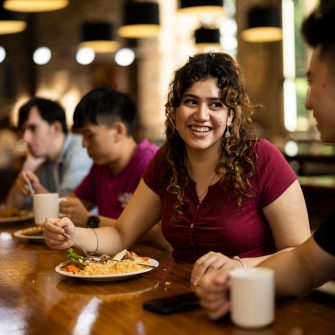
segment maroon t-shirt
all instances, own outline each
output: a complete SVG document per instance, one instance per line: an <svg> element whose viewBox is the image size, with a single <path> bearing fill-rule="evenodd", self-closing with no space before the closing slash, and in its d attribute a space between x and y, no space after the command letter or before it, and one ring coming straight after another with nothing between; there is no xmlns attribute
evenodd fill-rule
<svg viewBox="0 0 335 335"><path fill-rule="evenodd" d="M266 140L262 139L257 141L253 147L257 154L251 157L257 157L256 164L256 172L251 180L251 189L248 193L252 193L254 197L243 200L242 208L238 208L235 200L228 197L226 192L220 186L219 182L210 186L204 200L199 204L194 181L190 177L185 192L186 205L183 209L183 215L182 219L174 214L174 207L175 198L165 190L162 190L161 179L167 166L165 155L166 150L164 146L159 150L148 166L143 176L145 183L156 193L160 196L162 207L162 230L165 237L174 248L173 257L192 262L209 251L220 252L229 257L236 255L243 257L256 257L272 253L276 250L271 229L263 213L263 208L277 199L297 178L294 172L281 153L275 146Z"/></svg>
<svg viewBox="0 0 335 335"><path fill-rule="evenodd" d="M156 145L144 139L143 141L139 142L130 160L125 168L117 174L114 175L107 166L100 166L93 164L93 165L89 173L83 180L79 186L74 191L77 197L82 200L87 201L96 205L98 209L98 214L108 217L117 219L127 204L134 191L138 185L142 177L143 172L150 161L159 148Z"/></svg>

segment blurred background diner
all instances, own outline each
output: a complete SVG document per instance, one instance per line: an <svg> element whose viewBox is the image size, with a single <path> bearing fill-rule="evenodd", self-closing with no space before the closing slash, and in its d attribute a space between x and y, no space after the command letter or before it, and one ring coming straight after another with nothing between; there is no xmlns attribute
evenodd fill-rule
<svg viewBox="0 0 335 335"><path fill-rule="evenodd" d="M174 70L197 51L221 49L237 58L246 78L248 91L253 101L263 106L256 111L255 118L260 135L268 139L282 151L300 177L313 229L328 214L331 200L334 195L335 169L334 147L320 142L311 111L306 110L304 104L307 87L305 76L310 51L300 38L299 29L303 18L314 8L318 1L314 0L152 0L113 1L107 0L54 0L55 8L39 8L32 6L46 1L23 1L8 0L1 1L0 18L0 119L9 120L3 129L12 131L12 149L3 149L3 140L1 136L1 159L6 161L6 166L0 166L0 203L4 199L25 155L25 148L16 131L18 107L33 95L58 101L66 110L68 126L72 126L72 114L76 105L84 94L92 88L108 84L135 97L138 103L139 115L138 139L146 138L158 144L164 142L164 106L168 86Z"/></svg>

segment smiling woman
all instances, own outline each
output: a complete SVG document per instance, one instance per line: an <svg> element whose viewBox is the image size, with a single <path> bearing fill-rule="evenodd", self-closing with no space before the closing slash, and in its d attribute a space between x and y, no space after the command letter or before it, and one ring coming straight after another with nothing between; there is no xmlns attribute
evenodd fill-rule
<svg viewBox="0 0 335 335"><path fill-rule="evenodd" d="M176 71L170 86L166 108L166 142L155 155L144 172L143 178L115 225L96 229L99 245L99 253L113 254L132 245L159 220L165 237L173 248L173 257L195 263L191 277L192 283L196 284L206 272L219 268L252 267L273 253L302 243L310 234L307 213L301 189L294 172L277 148L264 139L258 140L254 137L252 115L254 109L245 90L243 78L238 65L231 56L221 52L211 53L201 53L189 58L188 62ZM62 238L63 231L73 236L90 252L96 247L86 230L75 227L70 220L63 218L52 224L45 224L46 243L53 248L62 249L70 247L71 243Z"/></svg>
<svg viewBox="0 0 335 335"><path fill-rule="evenodd" d="M196 149L205 149L214 145L219 146L222 138L227 126L230 126L234 115L232 110L228 112L228 108L223 103L220 96L220 91L217 86L215 77L196 82L186 91L182 97L181 103L176 110L176 127L180 136L186 144L189 150Z"/></svg>
<svg viewBox="0 0 335 335"><path fill-rule="evenodd" d="M224 134L227 128L232 126L231 125L234 114L232 110L228 111L228 109L223 103L220 96L220 91L217 86L215 77L195 82L190 88L186 90L182 97L180 106L176 107L176 128L180 136L185 143L188 152L188 156L191 156L193 150L195 155L197 151L212 150L212 147L219 148L221 139L224 138ZM220 179L215 170L212 176L207 176L211 179L203 178L197 184L197 191L199 202L203 200L207 192L209 186ZM191 164L187 158L186 162L188 172L193 179L194 178Z"/></svg>
<svg viewBox="0 0 335 335"><path fill-rule="evenodd" d="M197 183L197 190L205 188L200 185L201 181L206 183L202 168L194 171L196 163L190 161L207 154L212 160L207 169L208 181L213 170L219 174L217 180L224 169L226 173L226 183L232 185L237 183L239 188L232 187L235 193L235 198L240 202L255 166L253 161L249 160L247 156L247 149L251 143L246 141L255 138L254 127L251 117L253 113L253 108L245 91L243 78L238 66L229 55L221 53L198 54L175 73L174 83L175 91L170 90L166 111L167 121L166 120L168 141L175 144L168 149L168 156L174 156L173 162L178 155L184 155L183 150L187 151L186 160L180 162L180 166L175 170L187 171ZM242 163L249 165L248 169L233 168L238 166ZM202 149L206 150L192 154L197 145ZM184 183L182 173L178 177L179 182ZM174 132L175 127L179 132ZM185 133L185 127L189 130Z"/></svg>

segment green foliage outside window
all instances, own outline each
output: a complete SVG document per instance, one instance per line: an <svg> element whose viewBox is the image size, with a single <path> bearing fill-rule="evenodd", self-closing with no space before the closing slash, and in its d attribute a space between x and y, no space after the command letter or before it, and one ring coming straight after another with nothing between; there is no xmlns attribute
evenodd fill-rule
<svg viewBox="0 0 335 335"><path fill-rule="evenodd" d="M310 5L309 1L301 0L294 1L295 38L295 51L296 79L295 79L297 99L297 114L298 120L297 127L297 131L303 131L307 130L306 125L308 122L309 111L305 109L305 103L308 86L306 81L307 57L307 50L305 45L301 36L300 30L301 24L303 20L306 15L306 5ZM299 122L299 119L302 120L304 119L307 122Z"/></svg>

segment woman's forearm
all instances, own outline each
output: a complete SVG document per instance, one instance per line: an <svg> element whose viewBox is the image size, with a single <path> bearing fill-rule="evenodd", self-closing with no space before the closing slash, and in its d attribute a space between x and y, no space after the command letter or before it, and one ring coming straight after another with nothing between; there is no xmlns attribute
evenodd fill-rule
<svg viewBox="0 0 335 335"><path fill-rule="evenodd" d="M300 296L306 293L313 288L313 281L307 265L304 260L295 248L284 253L277 253L271 257L267 258L264 262L260 263L259 266L270 268L274 270L275 274L276 295L279 297L292 296Z"/></svg>
<svg viewBox="0 0 335 335"><path fill-rule="evenodd" d="M110 227L92 228L82 228L76 227L73 239L81 244L88 252L92 253L103 254L107 254L112 255L128 247L125 245L117 231L116 228L109 226Z"/></svg>
<svg viewBox="0 0 335 335"><path fill-rule="evenodd" d="M257 266L269 258L279 253L284 253L289 251L293 249L294 248L285 248L274 253L258 257L245 258L241 258L241 260L243 263L247 268Z"/></svg>

